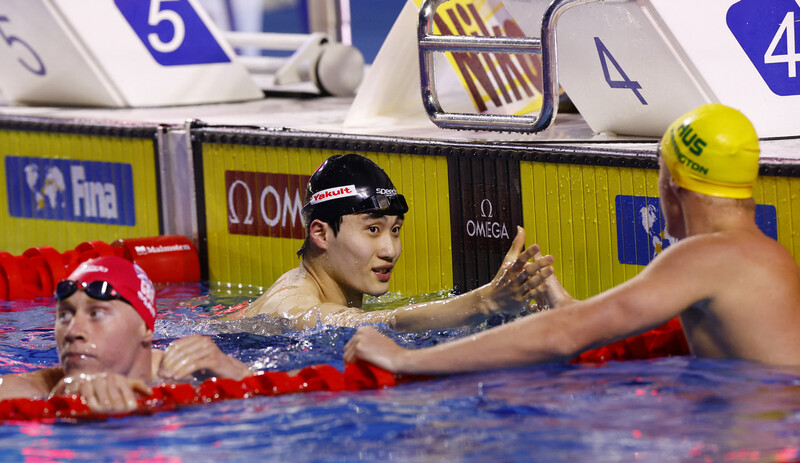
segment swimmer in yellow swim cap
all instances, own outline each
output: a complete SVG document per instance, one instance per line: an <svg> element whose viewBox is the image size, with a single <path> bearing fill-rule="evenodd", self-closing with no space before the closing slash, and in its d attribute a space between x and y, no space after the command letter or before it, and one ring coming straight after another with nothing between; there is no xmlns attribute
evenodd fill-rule
<svg viewBox="0 0 800 463"><path fill-rule="evenodd" d="M758 171L758 139L750 122L739 111L716 104L701 106L677 119L667 130L660 145L659 170L659 194L668 232L681 240L668 248L631 280L582 302L568 298L551 299L550 294L558 284L550 279L553 267L543 267L536 272L542 276L536 299L545 299L554 310L539 312L467 338L425 349L405 350L370 327L361 328L345 347L345 361L363 359L395 372L434 374L513 367L529 364L569 360L584 351L651 329L678 315L693 355L708 357L742 359L773 364L800 365L800 269L791 254L776 241L764 235L755 224L755 203L751 196Z"/></svg>
<svg viewBox="0 0 800 463"><path fill-rule="evenodd" d="M718 104L706 104L685 114L672 123L661 140L660 152L675 182L685 189L711 196L741 199L752 197L752 189L758 175L759 147L757 135L750 121L740 112L732 108Z"/></svg>

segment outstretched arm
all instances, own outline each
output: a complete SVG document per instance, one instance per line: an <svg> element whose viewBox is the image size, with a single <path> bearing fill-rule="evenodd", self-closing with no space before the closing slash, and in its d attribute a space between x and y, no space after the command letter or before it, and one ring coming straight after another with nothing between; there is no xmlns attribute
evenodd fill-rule
<svg viewBox="0 0 800 463"><path fill-rule="evenodd" d="M552 274L553 256L541 256L537 244L524 249L525 231L519 226L517 234L496 275L488 284L459 296L444 300L407 306L392 310L388 315L391 324L395 329L405 331L416 331L454 327L479 322L496 313L518 311L528 307L532 300L542 292L543 284Z"/></svg>
<svg viewBox="0 0 800 463"><path fill-rule="evenodd" d="M379 310L367 312L355 307L348 307L335 303L321 302L318 297L290 286L270 294L270 298L280 304L275 312L292 319L298 328L312 327L319 323L341 326L355 326L372 323L386 323L396 329L404 331L417 331L455 327L479 322L496 313L503 311L517 311L527 307L536 296L542 294L544 283L552 274L552 256L541 256L536 245L523 250L525 238L524 230L520 227L511 247L504 259L503 264L491 282L470 292L449 299L412 305L390 310ZM260 305L258 300L254 305Z"/></svg>
<svg viewBox="0 0 800 463"><path fill-rule="evenodd" d="M687 252L664 253L639 275L626 283L585 301L573 303L554 311L541 312L460 340L429 348L410 351L398 346L369 327L361 328L345 348L345 362L362 359L394 372L405 373L433 374L503 368L568 359L585 350L612 342L650 329L677 315L693 303L710 297L709 288L700 283L697 275L707 271L689 262Z"/></svg>

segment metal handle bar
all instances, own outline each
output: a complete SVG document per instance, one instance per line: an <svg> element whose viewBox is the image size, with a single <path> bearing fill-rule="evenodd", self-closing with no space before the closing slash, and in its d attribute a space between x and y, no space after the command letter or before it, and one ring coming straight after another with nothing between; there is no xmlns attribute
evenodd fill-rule
<svg viewBox="0 0 800 463"><path fill-rule="evenodd" d="M431 120L439 127L454 129L487 130L536 133L544 130L551 125L556 116L558 104L558 77L555 26L560 15L569 8L582 4L595 2L600 0L553 0L543 15L541 29L541 39L525 37L495 37L473 36L432 35L434 18L436 11L440 5L449 0L423 0L419 14L418 31L418 38L421 84L423 104ZM434 52L459 52L525 54L542 54L542 81L543 97L541 109L536 116L454 113L444 112L439 102L435 84L435 68L433 58Z"/></svg>

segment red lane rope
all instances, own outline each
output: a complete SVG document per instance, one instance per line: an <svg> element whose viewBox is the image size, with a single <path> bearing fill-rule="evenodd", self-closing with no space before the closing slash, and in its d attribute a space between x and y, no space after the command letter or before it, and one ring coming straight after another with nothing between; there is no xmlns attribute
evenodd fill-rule
<svg viewBox="0 0 800 463"><path fill-rule="evenodd" d="M329 365L315 365L304 368L294 375L283 372L261 372L253 376L238 380L226 378L212 378L195 387L189 384L164 384L152 388L153 395L138 399L139 407L131 413L113 415L147 414L171 410L186 406L225 400L319 391L353 391L391 387L402 383L427 379L427 376L399 376L365 362L346 364L344 373ZM677 317L657 328L637 336L631 337L603 347L584 352L570 363L592 363L616 360L647 359L672 355L686 355L690 352ZM93 413L79 396L58 396L50 399L35 400L20 398L0 401L0 421L54 421L58 419L102 419L109 415Z"/></svg>
<svg viewBox="0 0 800 463"><path fill-rule="evenodd" d="M39 297L51 297L58 282L65 278L81 263L92 258L115 255L136 263L146 271L154 283L176 283L195 282L200 280L200 267L197 252L192 242L186 237L179 235L164 235L153 237L119 239L110 244L100 241L89 241L81 243L74 249L60 253L50 246L44 246L27 249L21 256L14 256L7 252L0 251L0 299L31 299Z"/></svg>
<svg viewBox="0 0 800 463"><path fill-rule="evenodd" d="M319 391L352 391L384 388L427 378L422 376L398 376L363 361L346 365L344 373L329 365L315 365L304 368L294 375L283 372L264 372L239 380L224 378L212 378L195 387L189 384L164 384L152 388L153 395L138 399L138 408L130 413L114 414L115 417L136 414L148 414L175 409L186 406L235 399ZM52 422L58 419L102 419L110 415L93 413L80 396L58 396L39 400L20 398L0 401L0 421L39 421Z"/></svg>
<svg viewBox="0 0 800 463"><path fill-rule="evenodd" d="M660 357L690 355L690 349L681 325L679 318L675 317L662 325L644 333L624 339L602 347L586 351L571 361L571 363L595 363L611 361L651 359Z"/></svg>

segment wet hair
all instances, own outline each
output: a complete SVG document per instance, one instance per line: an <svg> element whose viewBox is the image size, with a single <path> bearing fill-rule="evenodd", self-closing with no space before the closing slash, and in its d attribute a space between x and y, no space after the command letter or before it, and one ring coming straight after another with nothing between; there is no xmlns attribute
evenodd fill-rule
<svg viewBox="0 0 800 463"><path fill-rule="evenodd" d="M319 219L326 223L330 226L334 234L334 236L338 236L339 231L344 217L341 215L328 219ZM296 253L298 257L303 258L307 250L310 246L310 233L308 229L307 230L306 237L302 245Z"/></svg>

